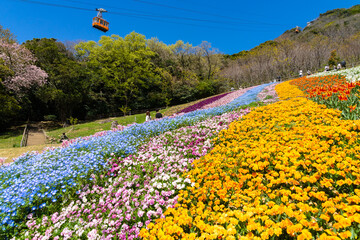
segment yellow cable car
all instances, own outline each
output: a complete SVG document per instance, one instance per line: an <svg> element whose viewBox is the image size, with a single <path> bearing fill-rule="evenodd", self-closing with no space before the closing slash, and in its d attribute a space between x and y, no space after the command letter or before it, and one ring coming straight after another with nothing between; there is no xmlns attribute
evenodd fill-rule
<svg viewBox="0 0 360 240"><path fill-rule="evenodd" d="M93 18L92 26L97 29L102 30L100 31L107 32L109 29L109 23L105 20L102 17L102 12L108 12L104 9L100 8L98 9L97 7L96 11L98 11L98 12L97 16Z"/></svg>

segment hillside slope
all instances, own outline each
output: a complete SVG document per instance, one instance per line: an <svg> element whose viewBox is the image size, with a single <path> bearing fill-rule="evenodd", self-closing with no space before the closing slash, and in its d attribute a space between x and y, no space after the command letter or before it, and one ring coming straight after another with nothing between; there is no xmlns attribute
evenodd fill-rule
<svg viewBox="0 0 360 240"><path fill-rule="evenodd" d="M355 34L359 33L360 29L360 4L352 7L348 9L338 9L330 10L322 14L320 14L318 18L307 23L307 26L303 28L303 30L298 33L295 32L295 28L288 30L276 39L274 40L279 40L288 39L297 41L308 42L317 36L322 35L329 38L334 41L342 40L347 38Z"/></svg>
<svg viewBox="0 0 360 240"><path fill-rule="evenodd" d="M280 78L283 80L297 77L308 71L312 73L323 71L326 64L332 68L337 65L341 61L346 61L348 67L356 66L360 64L360 4L347 9L336 9L320 14L318 18L308 23L308 25L297 33L295 28L286 31L274 40L270 40L260 44L249 51L244 51L231 55L224 55L227 63L221 72L222 76L232 81L237 86L259 84Z"/></svg>

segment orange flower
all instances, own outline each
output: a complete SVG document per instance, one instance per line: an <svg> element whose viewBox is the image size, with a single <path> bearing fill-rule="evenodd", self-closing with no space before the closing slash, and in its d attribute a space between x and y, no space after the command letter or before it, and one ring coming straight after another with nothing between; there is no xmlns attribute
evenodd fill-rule
<svg viewBox="0 0 360 240"><path fill-rule="evenodd" d="M354 106L349 106L350 110L350 112L354 111L356 107L356 105L352 105Z"/></svg>
<svg viewBox="0 0 360 240"><path fill-rule="evenodd" d="M338 95L338 99L341 101L345 101L348 100L347 96L345 95Z"/></svg>

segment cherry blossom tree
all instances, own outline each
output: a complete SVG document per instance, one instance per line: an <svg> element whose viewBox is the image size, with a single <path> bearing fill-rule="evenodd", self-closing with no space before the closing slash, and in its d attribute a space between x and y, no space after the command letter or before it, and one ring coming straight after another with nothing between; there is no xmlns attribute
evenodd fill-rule
<svg viewBox="0 0 360 240"><path fill-rule="evenodd" d="M36 60L30 51L23 46L16 43L10 43L0 38L0 59L1 64L11 70L11 74L4 75L1 83L7 90L12 92L16 95L21 95L22 91L34 85L43 85L46 81L47 73L38 67L34 65Z"/></svg>

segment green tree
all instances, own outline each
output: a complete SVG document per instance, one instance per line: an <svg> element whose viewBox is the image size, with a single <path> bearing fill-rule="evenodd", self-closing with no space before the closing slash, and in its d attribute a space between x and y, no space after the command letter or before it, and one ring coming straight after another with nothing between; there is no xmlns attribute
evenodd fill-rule
<svg viewBox="0 0 360 240"><path fill-rule="evenodd" d="M147 46L145 36L132 32L123 38L117 35L107 36L102 36L98 43L93 41L80 43L74 47L82 59L86 62L89 69L93 74L91 80L93 94L97 96L101 95L105 96L107 103L112 107L112 111L116 111L121 107L126 108L137 109L149 106L148 98L150 93L161 92L162 70L152 62L152 58L155 57L155 53ZM156 99L150 99L153 101Z"/></svg>
<svg viewBox="0 0 360 240"><path fill-rule="evenodd" d="M17 42L15 35L12 33L11 33L9 29L7 29L3 28L0 24L0 39L1 39L7 42L8 43L13 43Z"/></svg>
<svg viewBox="0 0 360 240"><path fill-rule="evenodd" d="M336 50L332 50L330 54L330 57L328 61L328 65L331 67L335 66L339 63L340 59L337 54L337 51Z"/></svg>
<svg viewBox="0 0 360 240"><path fill-rule="evenodd" d="M5 65L3 60L1 58L0 61L0 112L0 130L6 128L11 121L13 119L17 116L16 115L21 108L18 101L17 101L15 97L8 93L2 83L3 79L7 77L13 75L13 72Z"/></svg>
<svg viewBox="0 0 360 240"><path fill-rule="evenodd" d="M36 57L38 66L43 69L48 73L48 81L46 85L37 89L32 96L29 96L30 100L30 105L33 106L32 101L35 101L35 98L39 99L45 104L41 107L45 107L41 111L37 110L38 114L44 115L51 114L57 115L60 120L64 121L71 116L79 117L85 110L84 103L86 102L88 85L86 80L87 78L84 67L74 59L74 57L72 53L66 50L64 44L53 39L42 38L26 41L25 45Z"/></svg>

